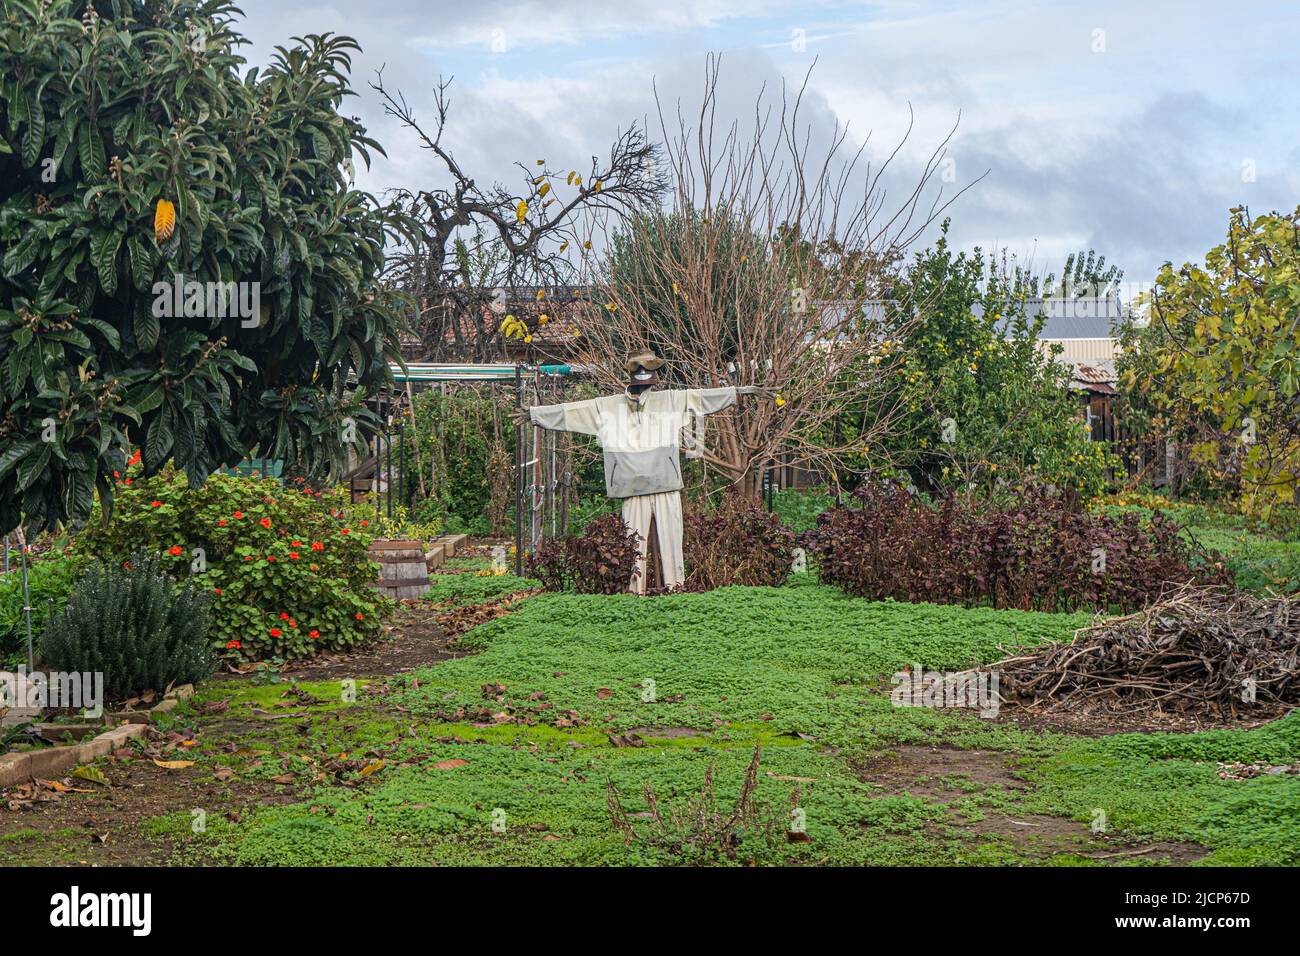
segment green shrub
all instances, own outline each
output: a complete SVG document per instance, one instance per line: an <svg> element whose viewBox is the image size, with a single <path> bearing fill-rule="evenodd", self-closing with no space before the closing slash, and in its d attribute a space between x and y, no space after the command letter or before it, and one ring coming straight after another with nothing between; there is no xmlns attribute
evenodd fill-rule
<svg viewBox="0 0 1300 956"><path fill-rule="evenodd" d="M798 534L816 528L818 515L836 506L835 496L822 488L802 490L796 489L785 489L777 491L773 500L773 510L785 526Z"/></svg>
<svg viewBox="0 0 1300 956"><path fill-rule="evenodd" d="M208 639L211 626L211 598L190 581L177 588L159 559L141 551L120 564L97 560L78 580L66 608L49 622L41 641L41 659L53 670L103 672L106 697L120 699L151 690L162 691L171 683L194 682L210 675L215 665Z"/></svg>
<svg viewBox="0 0 1300 956"><path fill-rule="evenodd" d="M46 556L28 565L28 591L31 601L32 634L38 639L48 620L51 600L56 614L65 606L84 561L75 556L60 554ZM26 625L23 610L24 596L19 557L16 551L11 554L10 572L0 576L0 669L26 661Z"/></svg>
<svg viewBox="0 0 1300 956"><path fill-rule="evenodd" d="M379 567L368 559L371 521L358 513L355 522L348 518L350 504L343 488L320 493L300 487L285 487L273 479L213 475L202 489L190 489L184 476L168 469L155 477L120 485L110 522L82 534L77 543L89 555L119 562L141 547L160 556L164 567L178 579L192 574L197 584L213 593L214 644L236 659L301 658L323 651L347 650L380 634L381 615L392 605L372 587Z"/></svg>

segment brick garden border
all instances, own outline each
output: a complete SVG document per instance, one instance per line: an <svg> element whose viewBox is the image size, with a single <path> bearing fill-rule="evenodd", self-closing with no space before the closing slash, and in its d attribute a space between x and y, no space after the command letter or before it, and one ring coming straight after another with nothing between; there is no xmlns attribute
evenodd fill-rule
<svg viewBox="0 0 1300 956"><path fill-rule="evenodd" d="M50 747L39 750L0 756L0 788L12 787L38 778L53 778L73 767L90 762L116 749L130 739L143 736L148 728L146 724L123 724L98 735L90 740L75 744Z"/></svg>
<svg viewBox="0 0 1300 956"><path fill-rule="evenodd" d="M54 778L69 769L95 760L122 746L128 740L144 736L153 717L168 713L176 707L180 700L192 693L192 685L184 685L171 691L154 707L137 715L133 712L128 720L89 739L77 743L0 756L0 789L11 787L39 778ZM123 719L123 714L108 714L109 719Z"/></svg>

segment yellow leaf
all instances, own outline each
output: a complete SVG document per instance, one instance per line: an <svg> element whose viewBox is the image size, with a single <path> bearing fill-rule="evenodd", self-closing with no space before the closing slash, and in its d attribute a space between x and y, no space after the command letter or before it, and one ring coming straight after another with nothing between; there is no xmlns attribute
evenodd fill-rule
<svg viewBox="0 0 1300 956"><path fill-rule="evenodd" d="M175 229L176 218L174 205L168 200L159 198L156 208L154 225L156 242L160 243L164 242L172 236Z"/></svg>
<svg viewBox="0 0 1300 956"><path fill-rule="evenodd" d="M564 252L568 245L568 241L564 241L559 248L559 252Z"/></svg>
<svg viewBox="0 0 1300 956"><path fill-rule="evenodd" d="M368 776L383 768L385 762L381 759L377 759L371 761L367 766L360 771L359 775L363 777Z"/></svg>
<svg viewBox="0 0 1300 956"><path fill-rule="evenodd" d="M572 185L574 181L574 177L577 175L575 171L571 171L568 175L566 180L567 184Z"/></svg>
<svg viewBox="0 0 1300 956"><path fill-rule="evenodd" d="M101 771L94 767L88 766L77 767L73 772L72 776L106 786L111 786L105 775Z"/></svg>
<svg viewBox="0 0 1300 956"><path fill-rule="evenodd" d="M539 193L539 197L544 197L550 189L550 183L546 183L541 186Z"/></svg>
<svg viewBox="0 0 1300 956"><path fill-rule="evenodd" d="M517 222L522 223L527 215L528 209L528 203L524 200L520 200L517 205L515 211Z"/></svg>
<svg viewBox="0 0 1300 956"><path fill-rule="evenodd" d="M166 769L183 769L194 765L195 761L179 760L172 760L168 761L160 760L155 758L153 762L156 766Z"/></svg>

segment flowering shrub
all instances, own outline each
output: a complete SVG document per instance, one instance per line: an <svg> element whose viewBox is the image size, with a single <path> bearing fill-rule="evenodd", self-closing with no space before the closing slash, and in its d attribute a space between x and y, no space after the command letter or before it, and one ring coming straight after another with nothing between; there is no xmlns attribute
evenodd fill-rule
<svg viewBox="0 0 1300 956"><path fill-rule="evenodd" d="M1131 513L1118 518L1088 513L1077 495L1057 496L1033 486L1019 499L1007 503L983 502L950 494L935 506L898 486L873 479L864 482L855 493L857 507L838 507L820 515L817 528L801 537L823 580L855 595L877 599L1059 611L1087 608L1133 610L1144 606L1165 591L1183 583L1230 584L1232 579L1216 555L1203 553L1182 537L1178 525L1157 511L1147 524Z"/></svg>
<svg viewBox="0 0 1300 956"><path fill-rule="evenodd" d="M345 650L376 636L389 602L371 587L379 568L367 557L371 521L362 514L349 518L347 493L341 489L323 492L285 487L273 479L212 475L202 489L191 489L184 475L169 469L149 479L132 476L132 469L121 480L109 524L91 527L78 540L78 547L94 557L124 561L140 547L160 557L162 567L176 579L191 579L211 592L214 642L232 659L304 658L322 651Z"/></svg>

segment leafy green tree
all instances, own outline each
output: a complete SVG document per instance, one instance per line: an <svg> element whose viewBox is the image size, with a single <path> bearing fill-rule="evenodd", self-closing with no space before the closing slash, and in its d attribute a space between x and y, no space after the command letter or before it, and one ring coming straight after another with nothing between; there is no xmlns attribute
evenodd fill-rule
<svg viewBox="0 0 1300 956"><path fill-rule="evenodd" d="M1081 251L1068 254L1060 277L1051 272L1041 283L1041 294L1045 297L1070 298L1083 298L1088 297L1105 298L1118 296L1124 273L1116 264L1107 265L1105 255L1099 255L1093 250Z"/></svg>
<svg viewBox="0 0 1300 956"><path fill-rule="evenodd" d="M1300 258L1300 208L1289 214L1273 213L1252 218L1244 207L1232 209L1226 242L1208 251L1203 266L1187 263L1177 269L1167 262L1159 271L1153 291L1121 331L1120 381L1125 393L1126 425L1188 443L1199 474L1218 490L1241 491L1248 509L1266 512L1279 503L1295 501L1300 483Z"/></svg>
<svg viewBox="0 0 1300 956"><path fill-rule="evenodd" d="M368 390L388 378L387 360L397 357L397 309L379 284L388 219L373 197L350 187L353 150L366 161L378 146L355 120L340 116L355 40L312 35L278 49L269 68L241 72L234 8L227 0L6 0L0 34L0 523L6 531L23 520L49 525L87 520L98 494L111 505L114 471L123 472L131 444L141 446L147 475L173 459L196 487L219 465L235 463L254 446L313 475L338 464L349 440L360 441L372 425L352 389Z"/></svg>
<svg viewBox="0 0 1300 956"><path fill-rule="evenodd" d="M1058 358L1060 347L1045 349L1039 339L1045 317L1027 315L1026 305L1034 286L1004 260L984 256L979 249L954 254L948 244L946 221L935 247L918 254L890 293L890 308L917 320L903 340L882 342L872 360L893 368L905 414L881 450L863 449L859 465L878 463L883 452L895 467L906 471L919 486L933 490L1019 483L1033 479L1094 494L1102 490L1108 470L1119 464L1103 443L1090 442L1079 397L1069 390L1070 371Z"/></svg>

